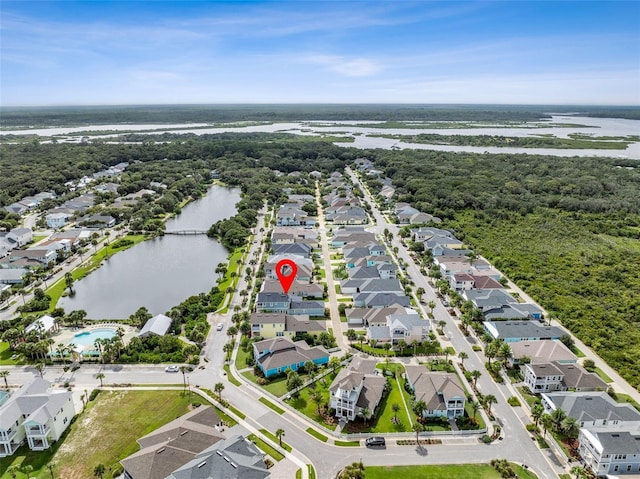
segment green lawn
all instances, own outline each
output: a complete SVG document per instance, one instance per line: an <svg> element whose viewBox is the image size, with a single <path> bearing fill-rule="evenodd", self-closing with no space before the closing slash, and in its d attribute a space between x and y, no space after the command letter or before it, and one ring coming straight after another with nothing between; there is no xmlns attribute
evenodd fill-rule
<svg viewBox="0 0 640 479"><path fill-rule="evenodd" d="M318 432L314 429L310 427L306 429L308 433L317 439L323 442L327 442L328 438L328 437Z"/></svg>
<svg viewBox="0 0 640 479"><path fill-rule="evenodd" d="M251 347L246 353L242 348L243 347L239 347L237 352L236 361L236 368L239 370L249 367L249 366L246 361L246 360L252 356L252 351Z"/></svg>
<svg viewBox="0 0 640 479"><path fill-rule="evenodd" d="M502 477L491 465L485 464L467 464L463 465L433 465L411 466L387 466L365 467L366 479L393 479L397 478L408 479L422 479L426 478L433 479L498 479ZM520 479L535 479L537 476L529 471L514 465L514 471Z"/></svg>
<svg viewBox="0 0 640 479"><path fill-rule="evenodd" d="M612 383L613 381L613 379L608 376L601 368L597 367L595 369L595 373L604 381L607 383Z"/></svg>
<svg viewBox="0 0 640 479"><path fill-rule="evenodd" d="M225 363L224 368L224 369L227 374L227 378L230 382L236 386L241 386L242 384L239 380L235 378L235 377L232 373L229 365Z"/></svg>
<svg viewBox="0 0 640 479"><path fill-rule="evenodd" d="M25 445L8 461L3 461L0 471L0 479L10 479L10 475L6 472L6 468L14 464L27 464L35 467L30 477L40 479L51 478L46 465L50 462L56 464L55 477L62 477L66 479L85 479L93 476L93 469L98 463L113 469L119 467L118 460L140 450L136 440L187 412L191 402L196 401L207 404L202 398L194 394L184 396L181 391L103 391L70 426L64 439L55 444L51 451L31 452Z"/></svg>
<svg viewBox="0 0 640 479"><path fill-rule="evenodd" d="M640 404L639 404L635 401L629 395L621 393L616 393L617 401L621 403L629 403L634 407L640 412Z"/></svg>
<svg viewBox="0 0 640 479"><path fill-rule="evenodd" d="M285 377L279 377L275 379L269 381L269 383L265 385L260 385L256 382L258 378L254 375L252 371L247 371L242 374L243 376L272 394L278 397L284 396L288 392L286 383L288 379ZM303 374L299 375L303 381L303 382L307 380L307 376Z"/></svg>
<svg viewBox="0 0 640 479"><path fill-rule="evenodd" d="M23 358L22 354L18 359L11 359L15 352L9 349L9 342L0 342L0 366L13 365L24 364ZM8 379L8 380L10 384L10 379Z"/></svg>
<svg viewBox="0 0 640 479"><path fill-rule="evenodd" d="M528 389L522 386L518 388L518 389L521 394L528 404L530 409L531 408L532 408L534 404L539 403L542 401L538 397L527 392L526 392Z"/></svg>
<svg viewBox="0 0 640 479"><path fill-rule="evenodd" d="M263 397L259 398L259 401L277 413L281 415L284 414L285 410L279 407L267 399Z"/></svg>
<svg viewBox="0 0 640 479"><path fill-rule="evenodd" d="M311 419L329 429L333 430L337 427L335 423L326 423L323 419L317 412L317 405L310 399L311 393L311 389L308 387L301 390L298 398L291 398L286 402L294 408ZM316 390L320 391L323 397L323 402L328 403L330 402L329 392L328 388L340 369L338 369L315 383Z"/></svg>
<svg viewBox="0 0 640 479"><path fill-rule="evenodd" d="M335 445L337 446L346 447L359 447L360 445L360 441L335 441Z"/></svg>
<svg viewBox="0 0 640 479"><path fill-rule="evenodd" d="M252 434L247 437L251 441L261 450L265 453L272 457L275 461L281 461L285 456L264 441L253 434Z"/></svg>
<svg viewBox="0 0 640 479"><path fill-rule="evenodd" d="M265 429L260 429L260 432L267 437L273 441L278 444L280 444L280 442L276 436L272 433L269 431ZM285 442L283 440L281 443L281 447L287 451L290 452L292 451L292 447Z"/></svg>

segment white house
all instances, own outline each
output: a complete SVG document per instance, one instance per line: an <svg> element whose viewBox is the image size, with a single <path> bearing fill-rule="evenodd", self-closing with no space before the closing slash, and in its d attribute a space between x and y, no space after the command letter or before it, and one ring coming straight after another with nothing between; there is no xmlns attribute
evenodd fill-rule
<svg viewBox="0 0 640 479"><path fill-rule="evenodd" d="M55 331L59 328L58 324L54 318L48 315L45 315L31 323L25 330L27 334L33 331L38 332L42 335L47 335Z"/></svg>
<svg viewBox="0 0 640 479"><path fill-rule="evenodd" d="M14 228L8 233L7 238L11 241L15 243L18 248L22 247L32 241L33 235L31 228Z"/></svg>
<svg viewBox="0 0 640 479"><path fill-rule="evenodd" d="M68 220L73 216L71 214L63 212L53 213L46 215L46 223L49 228L56 229L60 228L67 224Z"/></svg>
<svg viewBox="0 0 640 479"><path fill-rule="evenodd" d="M52 444L58 440L69 425L75 413L71 392L64 390L50 390L51 383L40 378L37 378L30 383L23 386L12 394L9 398L0 408L0 458L12 455L25 440L31 450L38 451L50 448Z"/></svg>
<svg viewBox="0 0 640 479"><path fill-rule="evenodd" d="M335 409L336 418L352 421L366 409L373 415L383 395L386 383L386 379L382 376L376 368L376 361L357 357L346 367L340 371L330 386L330 400L331 408Z"/></svg>
<svg viewBox="0 0 640 479"><path fill-rule="evenodd" d="M578 438L579 445L578 451L588 467L598 476L633 474L640 474L640 427L622 427L614 430L606 428L581 428Z"/></svg>
<svg viewBox="0 0 640 479"><path fill-rule="evenodd" d="M146 337L155 335L158 336L164 336L170 328L173 319L162 314L158 314L148 320L138 334L138 337Z"/></svg>

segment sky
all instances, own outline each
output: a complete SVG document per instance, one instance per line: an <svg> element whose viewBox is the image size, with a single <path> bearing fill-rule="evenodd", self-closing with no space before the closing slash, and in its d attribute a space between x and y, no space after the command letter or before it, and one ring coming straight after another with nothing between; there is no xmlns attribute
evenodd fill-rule
<svg viewBox="0 0 640 479"><path fill-rule="evenodd" d="M366 1L161 1L139 2L126 1L2 0L0 7L0 106L228 103L419 103L640 105L640 1L417 1L392 0Z"/></svg>

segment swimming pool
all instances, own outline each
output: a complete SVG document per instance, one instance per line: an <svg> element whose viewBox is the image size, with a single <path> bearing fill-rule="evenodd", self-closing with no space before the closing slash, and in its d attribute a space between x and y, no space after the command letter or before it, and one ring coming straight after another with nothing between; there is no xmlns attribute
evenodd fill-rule
<svg viewBox="0 0 640 479"><path fill-rule="evenodd" d="M94 346L95 341L98 339L108 339L113 337L117 334L115 329L109 328L100 328L82 332L75 335L70 342L76 345L89 346Z"/></svg>

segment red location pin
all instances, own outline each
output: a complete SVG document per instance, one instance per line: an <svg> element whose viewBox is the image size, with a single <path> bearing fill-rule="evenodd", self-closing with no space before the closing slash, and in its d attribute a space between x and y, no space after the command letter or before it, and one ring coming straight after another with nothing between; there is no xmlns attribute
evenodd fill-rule
<svg viewBox="0 0 640 479"><path fill-rule="evenodd" d="M285 294L287 294L294 280L297 273L297 266L295 262L289 259L283 259L277 263L276 268L276 273Z"/></svg>

